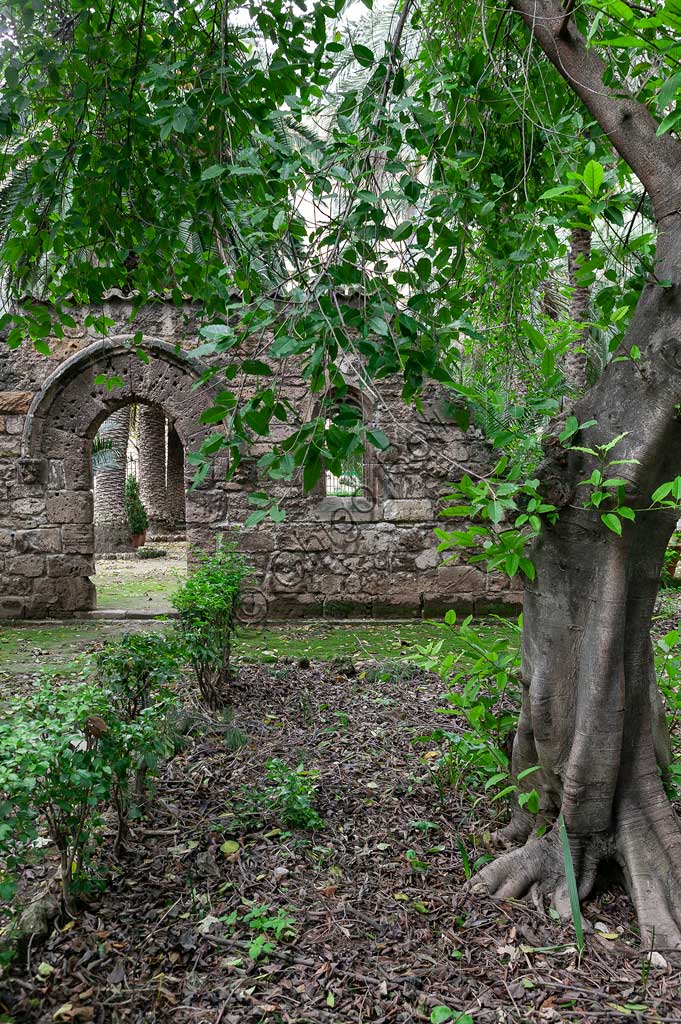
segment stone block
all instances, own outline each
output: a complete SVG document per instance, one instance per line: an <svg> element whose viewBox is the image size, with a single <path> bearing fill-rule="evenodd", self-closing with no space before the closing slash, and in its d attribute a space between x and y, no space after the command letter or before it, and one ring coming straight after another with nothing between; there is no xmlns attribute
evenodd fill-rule
<svg viewBox="0 0 681 1024"><path fill-rule="evenodd" d="M311 619L323 617L323 598L316 594L304 593L302 594L264 594L264 600L265 613L259 621L265 621L269 619L282 620L294 620L302 618Z"/></svg>
<svg viewBox="0 0 681 1024"><path fill-rule="evenodd" d="M95 549L94 543L94 528L91 524L83 525L77 525L65 525L61 527L61 538L63 553L71 553L89 554L93 553Z"/></svg>
<svg viewBox="0 0 681 1024"><path fill-rule="evenodd" d="M320 522L336 524L339 528L342 524L367 523L377 518L376 512L371 501L361 496L356 498L328 496L321 499L316 505L312 503L313 499L309 498L309 518Z"/></svg>
<svg viewBox="0 0 681 1024"><path fill-rule="evenodd" d="M215 523L225 519L226 509L225 492L214 487L209 490L196 490L186 495L186 523Z"/></svg>
<svg viewBox="0 0 681 1024"><path fill-rule="evenodd" d="M324 617L334 619L370 619L372 616L372 605L371 601L367 601L347 599L329 598L324 601Z"/></svg>
<svg viewBox="0 0 681 1024"><path fill-rule="evenodd" d="M66 480L64 466L64 460L48 459L48 465L47 482L50 489L56 491L61 491L66 489Z"/></svg>
<svg viewBox="0 0 681 1024"><path fill-rule="evenodd" d="M3 418L5 431L11 435L18 435L22 433L25 420L23 416L7 416Z"/></svg>
<svg viewBox="0 0 681 1024"><path fill-rule="evenodd" d="M19 415L27 413L34 397L33 392L19 391L6 391L0 393L0 414L5 415Z"/></svg>
<svg viewBox="0 0 681 1024"><path fill-rule="evenodd" d="M453 610L462 615L472 615L475 611L475 600L473 595L462 593L448 596L436 591L426 591L423 596L422 614L424 618L433 616L442 617L448 610Z"/></svg>
<svg viewBox="0 0 681 1024"><path fill-rule="evenodd" d="M46 503L44 498L32 498L31 497L14 499L11 503L11 509L13 517L28 517L37 525L38 516L43 521L45 520L46 510Z"/></svg>
<svg viewBox="0 0 681 1024"><path fill-rule="evenodd" d="M377 619L393 619L420 618L422 610L422 596L415 587L412 592L391 594L374 599L372 606L373 617Z"/></svg>
<svg viewBox="0 0 681 1024"><path fill-rule="evenodd" d="M14 545L14 531L7 529L0 529L0 551L8 551L12 549Z"/></svg>
<svg viewBox="0 0 681 1024"><path fill-rule="evenodd" d="M47 555L47 571L49 577L70 577L89 576L95 573L94 559L78 554L54 555Z"/></svg>
<svg viewBox="0 0 681 1024"><path fill-rule="evenodd" d="M18 460L16 467L16 474L17 482L21 485L28 485L45 483L47 471L46 459L24 457Z"/></svg>
<svg viewBox="0 0 681 1024"><path fill-rule="evenodd" d="M50 522L56 524L86 524L92 522L93 516L93 497L91 492L73 492L69 493L60 493L48 495L46 502L47 515Z"/></svg>
<svg viewBox="0 0 681 1024"><path fill-rule="evenodd" d="M422 499L408 499L391 499L384 502L383 507L383 518L389 522L429 522L433 520L433 507L431 501Z"/></svg>
<svg viewBox="0 0 681 1024"><path fill-rule="evenodd" d="M433 578L433 589L437 588L442 594L451 595L462 593L471 593L477 595L485 595L487 582L486 573L469 565L444 565L439 568Z"/></svg>
<svg viewBox="0 0 681 1024"><path fill-rule="evenodd" d="M31 577L39 577L44 575L45 569L45 563L44 556L39 554L28 554L12 557L7 559L7 572L11 575Z"/></svg>
<svg viewBox="0 0 681 1024"><path fill-rule="evenodd" d="M21 439L19 435L0 434L0 457L5 456L19 456L21 452Z"/></svg>
<svg viewBox="0 0 681 1024"><path fill-rule="evenodd" d="M432 547L424 550L416 556L415 563L416 570L423 570L435 568L440 564L442 555L437 551L437 547Z"/></svg>
<svg viewBox="0 0 681 1024"><path fill-rule="evenodd" d="M501 599L495 599L487 597L478 597L475 601L475 615L487 615L492 614L502 616L516 617L522 612L523 602L523 593L510 591Z"/></svg>
<svg viewBox="0 0 681 1024"><path fill-rule="evenodd" d="M17 596L24 596L28 595L32 592L34 584L34 578L29 575L14 574L11 566L9 566L6 575L0 575L0 595L10 594ZM5 562L10 561L12 559L6 559Z"/></svg>
<svg viewBox="0 0 681 1024"><path fill-rule="evenodd" d="M68 614L75 611L85 611L94 610L96 603L96 588L89 578L81 576L79 577L44 578L35 581L33 600L44 608L50 610L50 614Z"/></svg>
<svg viewBox="0 0 681 1024"><path fill-rule="evenodd" d="M23 618L25 607L25 599L17 596L4 596L0 598L0 619L9 620Z"/></svg>
<svg viewBox="0 0 681 1024"><path fill-rule="evenodd" d="M61 551L61 531L56 527L40 528L33 530L17 530L15 534L15 548L18 554L46 553L56 553Z"/></svg>

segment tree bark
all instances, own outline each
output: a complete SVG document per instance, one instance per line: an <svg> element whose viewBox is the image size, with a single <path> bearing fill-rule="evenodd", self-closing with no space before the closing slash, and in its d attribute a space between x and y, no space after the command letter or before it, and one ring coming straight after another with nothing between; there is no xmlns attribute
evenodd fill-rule
<svg viewBox="0 0 681 1024"><path fill-rule="evenodd" d="M527 842L483 869L478 882L496 895L518 897L535 888L552 894L554 904L561 913L570 913L557 821L562 813L569 837L581 899L590 892L599 864L606 858L619 861L637 912L644 946L681 948L681 831L660 777L669 761L668 735L655 678L650 626L664 554L676 520L676 510L638 511L634 523L624 522L621 538L605 528L599 510L580 508L586 489L578 485L588 477L596 462L585 452L559 450L545 461L540 474L547 499L562 508L557 524L544 528L532 554L537 578L525 588L522 674L524 694L512 761L514 775L535 764L542 767L522 784L541 793L541 816L552 828L542 839L531 836L536 820L519 808L503 839ZM627 360L609 365L599 383L574 409L579 421L598 420L575 444L591 448L625 434L609 458L637 460L613 467L612 474L627 479L626 505L645 510L656 487L681 473L681 427L676 410L681 397L681 295L678 288L665 290L651 284L643 292L624 346L641 343L648 353L642 363ZM681 251L681 223L676 248Z"/></svg>
<svg viewBox="0 0 681 1024"><path fill-rule="evenodd" d="M139 405L139 462L140 496L148 515L150 536L166 534L171 526L171 517L168 506L166 483L166 421L162 410L154 406Z"/></svg>
<svg viewBox="0 0 681 1024"><path fill-rule="evenodd" d="M585 325L590 316L591 287L577 285L577 275L579 270L590 257L592 232L586 228L574 227L571 233L570 246L568 256L568 275L571 292L569 315L574 322L583 325L578 336L572 344L565 357L564 364L565 379L572 392L578 395L583 393L587 385L587 347L589 339L589 328Z"/></svg>
<svg viewBox="0 0 681 1024"><path fill-rule="evenodd" d="M184 450L181 441L173 425L169 423L168 430L167 479L167 487L168 503L173 531L184 533L186 516L185 503Z"/></svg>
<svg viewBox="0 0 681 1024"><path fill-rule="evenodd" d="M130 406L125 406L117 411L102 424L99 434L111 441L113 450L118 456L116 465L109 468L101 468L96 475L94 485L94 503L95 547L98 552L124 550L130 549L131 543L125 508L125 486L130 419Z"/></svg>

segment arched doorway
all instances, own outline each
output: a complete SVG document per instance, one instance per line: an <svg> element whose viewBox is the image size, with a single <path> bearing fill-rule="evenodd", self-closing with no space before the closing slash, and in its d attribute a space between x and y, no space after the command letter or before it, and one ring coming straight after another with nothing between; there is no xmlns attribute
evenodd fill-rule
<svg viewBox="0 0 681 1024"><path fill-rule="evenodd" d="M34 558L20 569L31 571L31 586L22 599L24 617L61 616L94 609L96 597L91 578L94 572L94 537L91 451L92 441L101 424L117 410L129 404L163 409L187 454L198 449L210 430L201 424L201 414L213 404L215 387L209 384L196 389L195 384L206 372L205 364L165 342L147 337L141 342L147 361L136 355L139 339L121 336L90 345L61 364L35 396L24 425L20 471L25 483L44 500L41 514L37 515L32 537L22 539ZM191 491L189 472L185 478L187 542L190 550L214 550L217 534L224 530L227 516L227 493L223 483L210 474L201 486Z"/></svg>

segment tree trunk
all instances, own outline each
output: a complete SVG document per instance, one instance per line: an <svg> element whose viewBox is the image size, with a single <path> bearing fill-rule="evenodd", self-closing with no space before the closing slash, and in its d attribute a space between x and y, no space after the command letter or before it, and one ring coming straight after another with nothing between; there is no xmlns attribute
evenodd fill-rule
<svg viewBox="0 0 681 1024"><path fill-rule="evenodd" d="M164 414L158 407L142 405L139 408L139 464L140 496L149 517L149 536L166 534L170 528L171 518L168 507L166 484L166 423Z"/></svg>
<svg viewBox="0 0 681 1024"><path fill-rule="evenodd" d="M180 533L184 532L186 516L185 505L184 454L182 443L173 425L169 422L168 429L167 485L168 504L173 530Z"/></svg>
<svg viewBox="0 0 681 1024"><path fill-rule="evenodd" d="M101 468L96 475L94 485L94 514L96 551L101 552L129 550L131 546L130 535L125 508L125 486L130 419L130 406L125 406L116 412L105 421L100 428L100 435L111 441L113 450L117 457L115 465L109 468Z"/></svg>
<svg viewBox="0 0 681 1024"><path fill-rule="evenodd" d="M531 835L538 821L519 808L503 838L528 842L483 869L479 883L499 896L518 897L535 888L551 893L557 910L570 914L557 821L562 813L569 838L581 900L590 892L599 863L608 857L620 863L639 918L644 947L681 947L681 833L660 776L670 758L666 724L655 680L650 624L665 550L676 521L676 510L638 511L634 523L624 521L621 538L603 526L599 510L580 508L589 489L580 485L597 463L589 454L550 446L556 454L547 459L540 474L547 499L562 509L556 524L544 528L533 553L537 579L526 587L523 639L523 704L513 752L513 773L538 764L542 767L520 784L541 794L541 817L552 827L541 839ZM598 420L572 444L593 448L626 433L607 458L638 460L615 466L605 474L629 479L624 503L634 509L645 509L655 488L681 472L681 426L676 411L681 395L681 296L650 284L641 297L623 348L637 343L647 349L645 360L611 363L597 385L574 409L579 421Z"/></svg>
<svg viewBox="0 0 681 1024"><path fill-rule="evenodd" d="M566 382L575 394L582 394L587 385L587 347L589 339L589 329L586 323L590 316L591 287L577 285L577 271L590 259L592 234L589 229L576 227L572 229L568 258L568 275L571 292L569 314L572 321L583 325L579 335L571 345L565 357L564 368Z"/></svg>

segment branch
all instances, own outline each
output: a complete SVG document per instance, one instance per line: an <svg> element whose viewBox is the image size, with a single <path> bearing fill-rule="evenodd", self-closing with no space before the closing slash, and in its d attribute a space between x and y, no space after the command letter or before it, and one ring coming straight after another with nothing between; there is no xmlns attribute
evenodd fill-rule
<svg viewBox="0 0 681 1024"><path fill-rule="evenodd" d="M658 125L645 106L633 97L623 85L616 89L603 83L606 65L593 49L587 48L584 38L570 21L571 3L564 5L558 0L511 0L512 6L521 16L546 55L589 111L624 161L633 169L651 198L656 219L660 219L681 208L681 143L670 135L656 136Z"/></svg>

